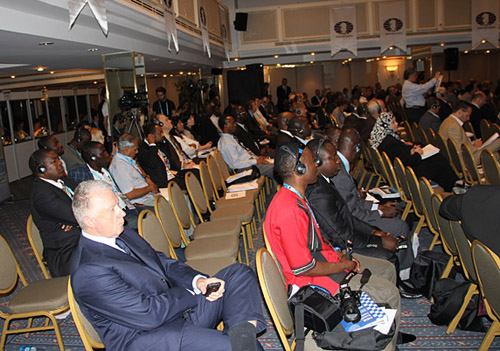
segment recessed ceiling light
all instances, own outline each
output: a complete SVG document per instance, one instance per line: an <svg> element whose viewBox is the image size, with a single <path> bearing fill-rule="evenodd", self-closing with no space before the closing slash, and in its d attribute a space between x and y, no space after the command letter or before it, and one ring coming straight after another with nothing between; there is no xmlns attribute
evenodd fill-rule
<svg viewBox="0 0 500 351"><path fill-rule="evenodd" d="M99 82L96 81L94 81L93 84L95 85Z"/></svg>
<svg viewBox="0 0 500 351"><path fill-rule="evenodd" d="M171 74L170 73L170 77L173 77L175 75Z"/></svg>
<svg viewBox="0 0 500 351"><path fill-rule="evenodd" d="M234 58L235 63L236 62L239 61L239 58Z"/></svg>
<svg viewBox="0 0 500 351"><path fill-rule="evenodd" d="M39 72L43 72L44 71L44 67L40 67L42 66L38 67L35 69Z"/></svg>
<svg viewBox="0 0 500 351"><path fill-rule="evenodd" d="M274 55L275 60L276 59L279 58L279 55Z"/></svg>
<svg viewBox="0 0 500 351"><path fill-rule="evenodd" d="M163 78L166 78L167 76L167 74L163 74Z"/></svg>
<svg viewBox="0 0 500 351"><path fill-rule="evenodd" d="M349 58L348 60L349 62L352 61L352 58Z"/></svg>
<svg viewBox="0 0 500 351"><path fill-rule="evenodd" d="M310 61L310 64L313 64L314 62L315 61Z"/></svg>
<svg viewBox="0 0 500 351"><path fill-rule="evenodd" d="M50 71L50 74L55 74L55 72L54 71Z"/></svg>
<svg viewBox="0 0 500 351"><path fill-rule="evenodd" d="M390 46L389 49L392 50L395 48L392 46Z"/></svg>
<svg viewBox="0 0 500 351"><path fill-rule="evenodd" d="M381 57L384 59L385 59L388 57L386 56Z"/></svg>
<svg viewBox="0 0 500 351"><path fill-rule="evenodd" d="M154 74L154 77L158 77L158 74Z"/></svg>
<svg viewBox="0 0 500 351"><path fill-rule="evenodd" d="M483 39L481 42L482 44L486 43L486 40Z"/></svg>
<svg viewBox="0 0 500 351"><path fill-rule="evenodd" d="M381 58L377 57L376 60L379 61L380 59Z"/></svg>
<svg viewBox="0 0 500 351"><path fill-rule="evenodd" d="M310 56L311 54L313 57L316 53L315 52L311 52Z"/></svg>
<svg viewBox="0 0 500 351"><path fill-rule="evenodd" d="M54 43L52 42L41 42L37 45L44 46L54 45Z"/></svg>
<svg viewBox="0 0 500 351"><path fill-rule="evenodd" d="M486 54L489 54L491 51L490 50L486 50Z"/></svg>
<svg viewBox="0 0 500 351"><path fill-rule="evenodd" d="M468 54L469 52L470 51L466 50L465 49L464 54Z"/></svg>
<svg viewBox="0 0 500 351"><path fill-rule="evenodd" d="M182 75L185 73L182 71L180 71L179 74Z"/></svg>
<svg viewBox="0 0 500 351"><path fill-rule="evenodd" d="M280 65L278 62L277 67L281 67L281 63Z"/></svg>
<svg viewBox="0 0 500 351"><path fill-rule="evenodd" d="M86 51L91 52L95 52L99 50L99 48L90 48Z"/></svg>
<svg viewBox="0 0 500 351"><path fill-rule="evenodd" d="M440 46L444 46L445 44L446 43L441 43Z"/></svg>
<svg viewBox="0 0 500 351"><path fill-rule="evenodd" d="M12 80L13 79L17 77L15 75L11 75Z"/></svg>

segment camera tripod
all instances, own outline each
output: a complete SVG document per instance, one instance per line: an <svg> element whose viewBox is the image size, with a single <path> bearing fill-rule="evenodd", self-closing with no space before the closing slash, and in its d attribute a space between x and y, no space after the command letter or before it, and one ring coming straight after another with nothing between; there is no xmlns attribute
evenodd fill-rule
<svg viewBox="0 0 500 351"><path fill-rule="evenodd" d="M138 108L132 108L130 111L129 120L129 124L127 128L127 134L131 134L133 128L135 128L136 129L139 140L143 140L142 129L137 118L138 116Z"/></svg>

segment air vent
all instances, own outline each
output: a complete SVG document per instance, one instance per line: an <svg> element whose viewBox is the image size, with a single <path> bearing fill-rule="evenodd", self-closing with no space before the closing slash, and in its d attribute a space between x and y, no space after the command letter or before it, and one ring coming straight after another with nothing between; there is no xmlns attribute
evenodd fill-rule
<svg viewBox="0 0 500 351"><path fill-rule="evenodd" d="M158 5L153 3L149 1L139 0L129 0L133 3L143 8L148 11L158 15L162 17L164 17L164 15L163 11Z"/></svg>

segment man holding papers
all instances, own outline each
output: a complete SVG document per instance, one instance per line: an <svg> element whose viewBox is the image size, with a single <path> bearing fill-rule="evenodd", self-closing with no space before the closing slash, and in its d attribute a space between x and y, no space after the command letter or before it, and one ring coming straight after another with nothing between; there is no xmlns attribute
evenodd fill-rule
<svg viewBox="0 0 500 351"><path fill-rule="evenodd" d="M500 139L498 139L498 134L493 138L490 139L483 143L481 139L477 139L472 141L467 137L463 128L463 124L469 120L472 110L471 106L464 101L460 101L450 116L443 121L439 130L439 134L446 140L450 138L456 142L458 148L463 144L467 145L471 150L476 163L480 163L480 157L481 151L485 148L493 152L498 160L499 158L498 152L500 149Z"/></svg>

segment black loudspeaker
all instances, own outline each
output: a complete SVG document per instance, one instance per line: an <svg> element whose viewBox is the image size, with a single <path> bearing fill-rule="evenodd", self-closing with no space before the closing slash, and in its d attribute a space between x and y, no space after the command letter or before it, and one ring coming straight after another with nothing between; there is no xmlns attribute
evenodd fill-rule
<svg viewBox="0 0 500 351"><path fill-rule="evenodd" d="M214 75L222 75L223 73L223 69L221 68L212 68L211 70L211 74Z"/></svg>
<svg viewBox="0 0 500 351"><path fill-rule="evenodd" d="M257 68L242 70L235 70L227 71L227 80L229 96L229 101L235 101L239 103L244 103L250 99L261 98L264 94L264 80L263 67Z"/></svg>
<svg viewBox="0 0 500 351"><path fill-rule="evenodd" d="M444 49L444 62L445 60L444 70L448 71L457 70L458 68L459 55L459 51L458 48L446 48L448 49Z"/></svg>
<svg viewBox="0 0 500 351"><path fill-rule="evenodd" d="M246 31L247 29L247 27L248 13L236 13L235 20L233 23L236 31Z"/></svg>

